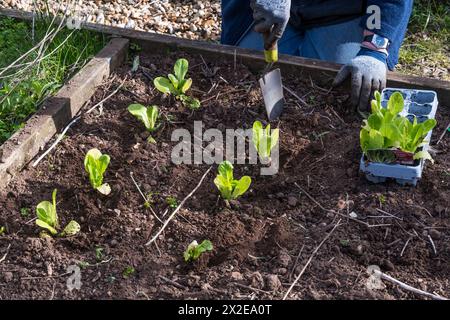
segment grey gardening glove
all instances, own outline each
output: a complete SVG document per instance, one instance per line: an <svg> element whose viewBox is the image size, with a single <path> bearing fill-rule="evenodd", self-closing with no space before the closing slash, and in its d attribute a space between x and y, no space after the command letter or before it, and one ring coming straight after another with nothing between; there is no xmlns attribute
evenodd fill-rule
<svg viewBox="0 0 450 320"><path fill-rule="evenodd" d="M276 41L282 37L289 20L290 14L291 0L251 0L251 6L253 10L253 16L255 24L254 29L257 32L268 35L264 38L265 44L265 49L269 49Z"/></svg>
<svg viewBox="0 0 450 320"><path fill-rule="evenodd" d="M386 61L387 55L373 51L367 54L360 53L346 65L341 68L334 81L333 86L338 86L341 84L351 75L351 102L352 106L356 107L361 111L367 111L371 97L376 90L380 91L385 88L387 71Z"/></svg>

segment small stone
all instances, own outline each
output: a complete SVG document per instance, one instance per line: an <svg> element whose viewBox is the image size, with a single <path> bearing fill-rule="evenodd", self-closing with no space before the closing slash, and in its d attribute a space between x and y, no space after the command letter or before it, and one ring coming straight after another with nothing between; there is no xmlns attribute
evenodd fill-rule
<svg viewBox="0 0 450 320"><path fill-rule="evenodd" d="M285 252L281 252L278 257L278 264L283 267L288 267L292 260L290 256L286 253Z"/></svg>
<svg viewBox="0 0 450 320"><path fill-rule="evenodd" d="M116 239L112 239L110 242L110 245L113 247L117 246L118 242Z"/></svg>
<svg viewBox="0 0 450 320"><path fill-rule="evenodd" d="M383 259L381 263L381 266L387 271L393 271L395 268L394 264L389 260L387 259Z"/></svg>
<svg viewBox="0 0 450 320"><path fill-rule="evenodd" d="M96 22L99 24L103 24L105 21L105 17L103 13L101 12L97 15L96 20Z"/></svg>
<svg viewBox="0 0 450 320"><path fill-rule="evenodd" d="M41 239L37 238L28 238L24 246L25 251L40 251L42 248L42 244Z"/></svg>
<svg viewBox="0 0 450 320"><path fill-rule="evenodd" d="M341 199L339 199L337 205L338 209L341 210L345 209L346 207L346 201Z"/></svg>
<svg viewBox="0 0 450 320"><path fill-rule="evenodd" d="M119 216L121 214L121 210L117 209L112 210Z"/></svg>
<svg viewBox="0 0 450 320"><path fill-rule="evenodd" d="M243 280L243 275L239 272L235 271L231 273L231 278L234 280Z"/></svg>
<svg viewBox="0 0 450 320"><path fill-rule="evenodd" d="M134 28L136 24L133 19L129 19L126 25L125 26L126 29L134 29Z"/></svg>
<svg viewBox="0 0 450 320"><path fill-rule="evenodd" d="M280 192L279 191L276 195L277 199L278 197L279 199L284 197L284 193Z"/></svg>
<svg viewBox="0 0 450 320"><path fill-rule="evenodd" d="M298 199L297 198L293 196L289 196L288 199L288 205L292 207L295 207L297 205L298 201Z"/></svg>
<svg viewBox="0 0 450 320"><path fill-rule="evenodd" d="M436 239L440 239L442 235L440 231L439 233L439 231L434 229L430 229L429 232L429 236L430 234L431 238Z"/></svg>
<svg viewBox="0 0 450 320"><path fill-rule="evenodd" d="M278 275L273 274L266 276L266 286L268 290L273 291L277 291L282 285L282 284L278 276Z"/></svg>
<svg viewBox="0 0 450 320"><path fill-rule="evenodd" d="M47 273L50 278L53 274L53 269L51 264L47 264Z"/></svg>
<svg viewBox="0 0 450 320"><path fill-rule="evenodd" d="M250 285L254 288L259 289L263 289L264 287L264 280L260 272L256 271L251 276L251 280Z"/></svg>
<svg viewBox="0 0 450 320"><path fill-rule="evenodd" d="M356 219L358 217L357 212L356 214L353 210L349 215L350 217Z"/></svg>
<svg viewBox="0 0 450 320"><path fill-rule="evenodd" d="M151 186L155 186L159 183L155 180L151 180L150 183Z"/></svg>
<svg viewBox="0 0 450 320"><path fill-rule="evenodd" d="M13 279L13 273L11 272L5 272L3 277L5 282L7 283L12 281Z"/></svg>
<svg viewBox="0 0 450 320"><path fill-rule="evenodd" d="M273 270L274 273L282 275L284 275L289 271L285 268L277 268Z"/></svg>
<svg viewBox="0 0 450 320"><path fill-rule="evenodd" d="M360 243L356 248L356 252L358 255L362 255L364 250L362 249L364 249L362 245Z"/></svg>

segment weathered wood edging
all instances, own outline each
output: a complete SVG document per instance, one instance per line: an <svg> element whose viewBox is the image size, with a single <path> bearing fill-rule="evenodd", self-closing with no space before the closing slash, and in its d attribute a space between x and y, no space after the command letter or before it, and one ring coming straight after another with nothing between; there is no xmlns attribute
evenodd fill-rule
<svg viewBox="0 0 450 320"><path fill-rule="evenodd" d="M265 64L263 56L259 51L240 48L203 41L183 39L172 36L115 27L91 23L83 23L82 27L89 30L127 38L141 45L144 50L165 52L168 50L183 50L189 52L200 53L206 56L230 59L230 63L233 63L234 58L252 68L262 68ZM294 74L300 77L310 77L314 80L323 85L329 85L341 67L339 64L304 58L287 55L280 55L279 65L284 74ZM395 72L389 72L387 86L389 87L408 88L413 88L425 90L433 90L437 92L441 106L450 107L450 82L437 79L428 78L406 75ZM33 17L33 13L7 9L0 9L0 15L4 15L17 18L29 20ZM346 85L350 86L350 80Z"/></svg>
<svg viewBox="0 0 450 320"><path fill-rule="evenodd" d="M51 97L46 100L41 108L28 120L23 128L16 132L13 136L0 146L0 189L5 187L10 181L16 173L20 171L31 159L35 157L42 147L76 115L85 102L91 98L95 91L97 86L101 84L105 78L109 76L114 69L123 63L127 54L129 41L123 38L114 38L71 79L60 89L56 95Z"/></svg>

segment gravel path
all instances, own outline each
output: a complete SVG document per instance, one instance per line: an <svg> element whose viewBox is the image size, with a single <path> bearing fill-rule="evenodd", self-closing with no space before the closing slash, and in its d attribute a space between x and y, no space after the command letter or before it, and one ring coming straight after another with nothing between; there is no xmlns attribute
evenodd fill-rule
<svg viewBox="0 0 450 320"><path fill-rule="evenodd" d="M69 5L68 12L85 19L89 22L95 22L103 24L152 32L171 34L190 39L198 39L219 40L220 34L220 1L214 0L210 1L168 0L114 0L110 1L100 0L81 1L73 1L76 5ZM33 11L33 0L0 0L0 7L18 9L28 11ZM48 0L52 13L58 12L63 13L67 9L65 4L72 1ZM37 5L44 9L44 0L36 0Z"/></svg>

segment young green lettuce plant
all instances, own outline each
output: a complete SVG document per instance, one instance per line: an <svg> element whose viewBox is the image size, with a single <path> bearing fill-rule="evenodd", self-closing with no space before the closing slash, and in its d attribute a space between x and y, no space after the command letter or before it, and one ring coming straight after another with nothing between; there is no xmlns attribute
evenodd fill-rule
<svg viewBox="0 0 450 320"><path fill-rule="evenodd" d="M205 240L200 244L195 240L194 239L188 246L184 253L184 258L185 262L194 261L198 259L204 252L211 251L213 250L213 246L210 240Z"/></svg>
<svg viewBox="0 0 450 320"><path fill-rule="evenodd" d="M108 195L111 191L109 184L103 182L103 176L110 162L110 156L106 154L102 154L98 149L94 148L94 149L89 150L85 157L84 163L85 169L88 173L90 182L93 188L100 192L101 194Z"/></svg>
<svg viewBox="0 0 450 320"><path fill-rule="evenodd" d="M139 120L143 123L148 132L152 133L158 129L160 125L156 126L159 115L158 107L154 105L152 106L146 107L140 104L132 104L128 107L128 111ZM152 136L149 136L147 140L149 142L154 143L156 142Z"/></svg>
<svg viewBox="0 0 450 320"><path fill-rule="evenodd" d="M225 160L219 166L218 170L218 174L214 180L214 182L220 193L223 199L227 201L236 199L247 191L250 186L251 182L251 178L248 176L244 176L239 180L235 180L233 176L233 166L230 162Z"/></svg>
<svg viewBox="0 0 450 320"><path fill-rule="evenodd" d="M429 119L419 124L415 116L412 123L408 118L398 115L403 111L404 105L404 99L400 92L395 92L390 98L386 108L381 107L381 96L379 92L375 92L375 99L371 103L371 114L365 122L360 132L360 141L361 147L368 160L375 162L380 162L389 163L395 161L397 157L389 150L399 150L404 152L413 154L413 159L427 159L433 161L431 155L426 150L416 151L425 144L425 138L429 131L433 129L436 125L436 119Z"/></svg>
<svg viewBox="0 0 450 320"><path fill-rule="evenodd" d="M190 78L186 79L187 71L188 73L189 64L187 60L182 58L177 60L174 66L174 74L168 74L168 77L158 77L154 79L154 84L156 88L161 92L165 94L172 94L183 103L187 107L194 110L200 108L200 101L197 99L186 95L186 93L190 88L192 84L192 79Z"/></svg>
<svg viewBox="0 0 450 320"><path fill-rule="evenodd" d="M38 204L36 208L36 212L37 216L36 223L41 228L46 229L40 234L43 236L48 236L47 230L53 236L71 236L77 234L80 230L80 226L75 220L71 220L66 226L63 231L59 233L59 221L57 213L56 204L56 199L57 189L54 189L52 195L52 202L47 201L43 201Z"/></svg>
<svg viewBox="0 0 450 320"><path fill-rule="evenodd" d="M252 140L255 147L262 161L270 161L271 152L273 148L277 145L279 138L279 130L278 128L271 131L270 125L269 123L265 129L260 121L256 121L253 123L253 127L252 134L253 132Z"/></svg>

